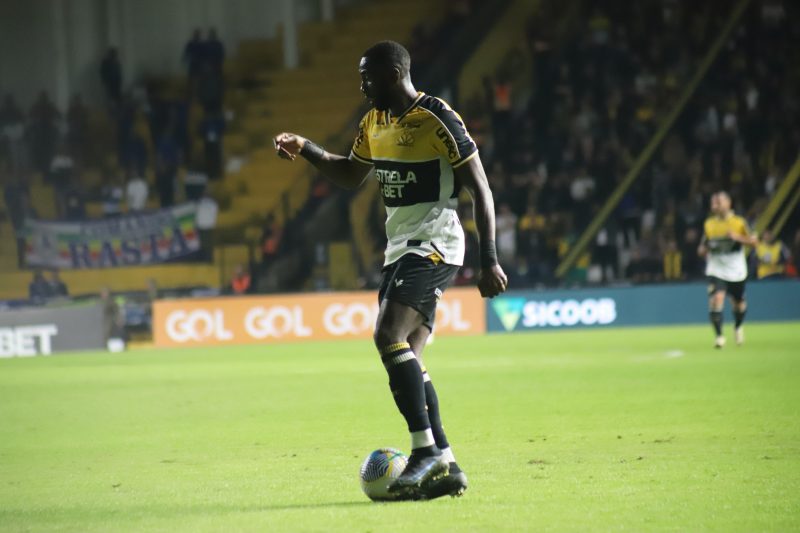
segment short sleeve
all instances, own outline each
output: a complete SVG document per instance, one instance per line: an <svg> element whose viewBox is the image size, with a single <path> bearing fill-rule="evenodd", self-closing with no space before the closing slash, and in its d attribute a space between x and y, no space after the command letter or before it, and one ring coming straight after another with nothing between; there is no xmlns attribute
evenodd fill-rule
<svg viewBox="0 0 800 533"><path fill-rule="evenodd" d="M461 116L440 99L434 97L428 110L435 115L440 123L434 134L433 143L437 152L448 160L454 168L464 164L478 153L477 146L469 134Z"/></svg>
<svg viewBox="0 0 800 533"><path fill-rule="evenodd" d="M749 237L751 234L751 230L747 221L742 217L739 218L740 224L740 235Z"/></svg>
<svg viewBox="0 0 800 533"><path fill-rule="evenodd" d="M367 113L360 122L358 128L358 132L353 144L351 151L351 157L360 162L367 164L373 164L371 150L369 144L369 138L368 134L370 113Z"/></svg>

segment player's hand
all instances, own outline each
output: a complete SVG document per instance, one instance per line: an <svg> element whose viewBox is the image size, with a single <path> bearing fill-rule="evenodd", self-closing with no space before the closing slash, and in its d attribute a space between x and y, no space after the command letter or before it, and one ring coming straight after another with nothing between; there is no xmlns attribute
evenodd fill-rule
<svg viewBox="0 0 800 533"><path fill-rule="evenodd" d="M273 142L277 155L282 158L292 161L298 156L306 141L306 139L295 134L283 132L277 135L273 138Z"/></svg>
<svg viewBox="0 0 800 533"><path fill-rule="evenodd" d="M507 277L503 270L498 264L488 269L482 269L479 274L478 285L479 290L482 297L492 298L505 291L507 287Z"/></svg>
<svg viewBox="0 0 800 533"><path fill-rule="evenodd" d="M697 250L698 255L701 257L706 257L708 250L706 246L704 245L700 245Z"/></svg>

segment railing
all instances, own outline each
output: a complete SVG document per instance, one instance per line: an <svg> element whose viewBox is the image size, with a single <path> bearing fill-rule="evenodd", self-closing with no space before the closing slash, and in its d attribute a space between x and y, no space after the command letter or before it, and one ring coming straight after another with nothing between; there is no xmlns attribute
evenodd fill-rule
<svg viewBox="0 0 800 533"><path fill-rule="evenodd" d="M800 156L796 161L763 212L757 220L754 228L757 233L760 233L768 228L777 214L778 217L772 227L772 231L773 235L778 235L796 206L800 200L800 186L797 186L793 194L789 196L799 181L800 175ZM778 216L778 212L783 204L783 209Z"/></svg>

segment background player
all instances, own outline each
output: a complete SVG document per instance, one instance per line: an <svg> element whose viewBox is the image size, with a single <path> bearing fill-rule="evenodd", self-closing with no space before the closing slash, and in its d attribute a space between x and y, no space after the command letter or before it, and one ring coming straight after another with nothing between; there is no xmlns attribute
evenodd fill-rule
<svg viewBox="0 0 800 533"><path fill-rule="evenodd" d="M437 394L418 357L432 329L436 303L464 260L464 235L456 212L459 188L464 187L472 195L480 241L481 268L478 285L482 297L493 297L506 289L507 278L497 262L493 198L474 142L469 136L459 115L441 100L416 91L410 79L410 54L401 44L385 40L368 49L360 60L361 90L374 107L362 118L350 156L331 154L307 139L292 133L282 133L273 138L278 155L290 161L301 155L335 183L350 190L361 185L373 167L387 212L386 229L388 241L379 296L380 308L374 338L387 372L394 399L409 428L412 452L407 467L390 489L402 498L430 498L447 494L460 495L467 487L466 477L458 466L441 425Z"/></svg>
<svg viewBox="0 0 800 533"><path fill-rule="evenodd" d="M711 200L712 215L705 221L703 238L697 252L706 259L706 268L705 272L709 282L709 316L716 335L715 348L722 348L725 344L726 340L722 332L724 299L726 293L730 295L733 309L735 338L737 344L741 345L744 341L744 333L742 325L747 307L744 296L746 279L748 274L744 246L755 246L759 240L751 233L746 221L731 210L731 198L726 192L720 191L712 195Z"/></svg>

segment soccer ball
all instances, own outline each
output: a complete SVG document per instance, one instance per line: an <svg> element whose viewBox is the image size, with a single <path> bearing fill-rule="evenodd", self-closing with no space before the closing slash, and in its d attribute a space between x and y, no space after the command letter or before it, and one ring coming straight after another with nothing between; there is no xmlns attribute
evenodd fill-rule
<svg viewBox="0 0 800 533"><path fill-rule="evenodd" d="M404 469L409 459L399 450L392 448L380 448L370 453L362 463L359 477L362 490L372 501L387 501L395 498L388 492L388 488Z"/></svg>

